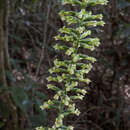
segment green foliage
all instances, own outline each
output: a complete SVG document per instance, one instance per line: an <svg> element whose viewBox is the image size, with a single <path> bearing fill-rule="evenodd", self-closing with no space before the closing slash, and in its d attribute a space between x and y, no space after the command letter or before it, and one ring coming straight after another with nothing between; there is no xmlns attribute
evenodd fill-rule
<svg viewBox="0 0 130 130"><path fill-rule="evenodd" d="M43 93L36 91L35 90L34 86L31 86L31 84L29 89L29 85L27 88L22 87L25 85L23 83L23 86L11 87L9 87L9 92L11 93L13 101L14 101L15 105L19 108L20 108L21 113L25 114L25 115L29 112L31 108L35 110L35 113L30 115L28 115L29 120L31 124L30 128L35 128L35 127L44 123L45 124L47 120L46 119L46 111L44 110L42 110L38 107L43 104L42 103L41 101L45 100L46 98L47 100L47 96ZM7 112L8 107L7 109L4 109L8 115L9 115ZM7 117L4 115L2 115L2 117ZM4 110L0 110L0 114L1 112L2 111ZM1 109L2 107L2 105L0 105ZM33 91L32 93L30 92ZM33 95L35 96L32 96Z"/></svg>
<svg viewBox="0 0 130 130"><path fill-rule="evenodd" d="M16 87L11 87L9 88L12 95L13 99L15 103L23 112L27 112L27 111L29 104L29 99L27 93L23 90L25 89L20 87L14 88Z"/></svg>
<svg viewBox="0 0 130 130"><path fill-rule="evenodd" d="M118 8L122 9L130 6L130 1L120 0L119 0L118 7Z"/></svg>
<svg viewBox="0 0 130 130"><path fill-rule="evenodd" d="M49 109L54 108L58 110L58 116L56 119L55 124L51 127L53 128L46 128L40 127L36 129L38 130L73 130L73 126L66 126L63 124L63 120L65 116L72 114L74 114L78 116L80 112L75 106L74 100L81 99L81 101L86 93L86 88L82 88L80 84L80 82L82 82L88 84L91 82L86 76L91 69L93 64L96 60L95 58L87 55L80 52L80 49L87 49L91 51L93 51L100 43L98 38L90 38L91 32L90 27L102 26L105 24L102 20L102 14L94 15L90 11L86 11L85 7L98 5L99 4L104 5L108 4L106 0L81 0L83 1L75 0L63 0L62 3L63 5L67 4L71 4L73 6L80 6L81 8L82 9L78 12L72 11L67 11L63 10L59 13L61 17L62 21L66 22L68 26L64 26L60 29L59 30L59 34L54 38L59 42L54 46L55 50L64 52L66 57L64 60L56 59L54 61L54 67L52 67L49 71L51 75L46 79L51 83L47 85L48 89L54 90L56 93L53 98L54 99L49 100L42 105L40 109ZM62 43L59 41L63 41ZM69 93L73 93L73 95L71 94ZM55 83L56 85L53 84Z"/></svg>
<svg viewBox="0 0 130 130"><path fill-rule="evenodd" d="M2 122L0 122L0 128L2 128L5 124Z"/></svg>

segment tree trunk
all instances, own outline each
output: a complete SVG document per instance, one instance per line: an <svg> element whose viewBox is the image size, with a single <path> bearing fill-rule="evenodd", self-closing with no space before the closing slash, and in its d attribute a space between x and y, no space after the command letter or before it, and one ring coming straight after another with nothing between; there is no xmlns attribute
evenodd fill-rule
<svg viewBox="0 0 130 130"><path fill-rule="evenodd" d="M1 96L0 99L1 100L7 103L9 111L10 111L10 118L12 119L7 119L6 126L5 130L18 130L18 125L17 114L17 110L12 100L8 90L8 84L6 75L6 71L11 69L10 66L9 61L8 44L8 23L9 7L9 0L0 0L0 87L3 87L5 91L2 94L2 96L0 95Z"/></svg>

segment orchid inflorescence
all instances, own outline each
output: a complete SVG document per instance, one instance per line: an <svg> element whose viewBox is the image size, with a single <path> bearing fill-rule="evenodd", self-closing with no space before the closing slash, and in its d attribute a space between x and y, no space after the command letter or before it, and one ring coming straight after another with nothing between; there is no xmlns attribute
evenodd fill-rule
<svg viewBox="0 0 130 130"><path fill-rule="evenodd" d="M54 62L54 67L52 67L49 71L51 75L46 79L51 83L47 85L48 89L54 90L56 93L53 98L54 99L50 99L41 106L41 109L49 109L53 108L58 110L58 116L55 121L54 125L50 128L38 127L37 130L74 130L73 126L68 126L64 125L63 121L64 117L69 115L72 114L76 114L77 116L81 113L80 112L75 106L74 100L80 99L82 100L86 93L86 88L84 88L78 87L81 82L88 84L91 82L87 77L86 79L86 74L92 69L92 65L96 60L95 58L79 52L79 49L87 49L91 51L92 51L96 48L95 47L99 46L100 42L98 38L90 38L91 32L91 31L90 27L103 26L104 26L104 22L102 20L103 16L100 14L93 15L91 11L86 11L86 7L98 5L98 4L105 5L107 4L107 0L62 0L62 4L64 5L69 4L73 6L77 6L81 8L79 12L73 11L68 11L62 10L59 14L61 17L62 21L65 21L68 27L64 26L59 29L59 34L54 38L59 42L54 45L55 50L64 52L65 54L65 59L63 60L55 59ZM56 84L58 85L53 85Z"/></svg>

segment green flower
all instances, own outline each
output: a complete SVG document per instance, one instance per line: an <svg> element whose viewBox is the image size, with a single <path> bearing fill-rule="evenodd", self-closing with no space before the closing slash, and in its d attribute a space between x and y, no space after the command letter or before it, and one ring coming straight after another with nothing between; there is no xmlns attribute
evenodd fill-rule
<svg viewBox="0 0 130 130"><path fill-rule="evenodd" d="M58 56L63 60L55 59L54 61L54 65L53 67L49 69L50 75L47 79L50 83L46 86L50 89L56 92L54 95L52 100L49 100L39 107L42 109L48 109L52 108L57 109L58 113L58 117L56 118L55 123L52 127L53 128L47 128L39 127L35 130L71 130L75 129L71 126L66 126L63 124L63 120L65 116L72 114L74 114L78 116L80 112L75 106L74 100L83 100L84 96L87 92L84 88L80 88L82 87L80 83L82 82L88 84L91 82L87 77L88 72L92 69L92 65L96 60L94 57L88 56L85 52L86 49L92 51L100 44L100 40L97 38L93 38L90 36L92 30L90 30L91 27L102 26L105 24L102 20L103 17L102 14L98 14L92 15L94 14L90 11L86 11L86 7L93 6L99 4L103 5L107 4L107 0L62 0L62 4L70 4L73 6L77 6L81 8L79 12L73 11L68 11L62 10L59 14L62 20L67 26L63 26L63 27L59 29L59 34L54 38L60 42L54 45L54 49L61 53L61 56ZM62 45L61 43L62 40Z"/></svg>

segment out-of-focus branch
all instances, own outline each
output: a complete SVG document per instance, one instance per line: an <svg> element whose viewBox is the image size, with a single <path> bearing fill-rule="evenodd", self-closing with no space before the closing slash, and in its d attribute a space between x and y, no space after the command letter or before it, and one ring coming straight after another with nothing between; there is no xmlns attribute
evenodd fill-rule
<svg viewBox="0 0 130 130"><path fill-rule="evenodd" d="M47 3L48 4L47 9L47 13L46 20L44 26L44 30L43 39L43 43L42 48L41 55L38 66L37 67L36 74L36 78L38 76L40 69L41 64L44 58L44 52L45 50L44 45L46 44L47 34L48 21L50 12L50 1L49 4Z"/></svg>

